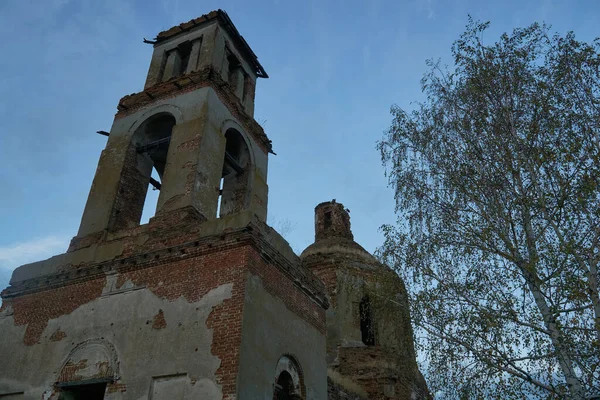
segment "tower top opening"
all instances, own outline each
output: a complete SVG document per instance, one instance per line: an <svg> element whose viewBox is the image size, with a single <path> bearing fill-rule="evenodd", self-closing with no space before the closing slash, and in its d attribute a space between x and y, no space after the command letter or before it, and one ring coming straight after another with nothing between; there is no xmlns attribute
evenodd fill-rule
<svg viewBox="0 0 600 400"><path fill-rule="evenodd" d="M218 9L210 12L201 16L175 26L167 30L159 32L153 41L155 46L163 44L165 42L185 34L196 29L209 24L214 21L218 21L223 28L227 31L235 47L252 67L257 77L264 78L268 78L268 74L258 60L258 58L252 50L244 38L239 32L228 15L224 10Z"/></svg>

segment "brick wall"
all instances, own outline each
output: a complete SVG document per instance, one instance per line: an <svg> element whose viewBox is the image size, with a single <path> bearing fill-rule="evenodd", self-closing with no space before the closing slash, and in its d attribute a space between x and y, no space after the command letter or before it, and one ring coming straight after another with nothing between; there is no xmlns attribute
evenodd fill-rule
<svg viewBox="0 0 600 400"><path fill-rule="evenodd" d="M184 247L164 248L164 241L159 241L161 249L158 253L137 254L134 259L112 261L112 271L117 272L116 291L128 281L136 287L144 287L160 298L172 301L182 297L190 303L198 301L211 290L225 284L233 284L231 297L213 308L206 322L207 327L213 330L211 353L219 358L221 363L216 372L216 383L221 385L224 399L234 399L237 391L236 383L239 361L245 284L249 272L261 277L265 289L282 300L287 307L325 335L325 309L311 298L310 294L296 286L294 278L277 266L278 261L258 250L247 240L243 240L235 233L211 237L209 241L198 241L189 243ZM82 277L68 281L59 286L6 298L3 307L12 306L16 325L27 325L23 342L30 346L37 343L50 320L72 312L79 307L101 296L107 282L106 275L101 271L94 276L85 276L84 271L95 270L94 265L78 267L82 272ZM159 313L150 322L155 329L164 328L164 316ZM286 271L301 267L288 264ZM62 332L62 336L70 334Z"/></svg>
<svg viewBox="0 0 600 400"><path fill-rule="evenodd" d="M216 382L221 385L225 399L235 398L237 369L241 339L241 319L247 270L248 254L251 249L248 245L231 248L232 243L223 240L222 248L208 254L194 256L193 252L181 261L170 261L152 260L143 267L120 273L117 282L117 289L127 281L131 281L137 286L144 286L153 292L158 297L172 301L182 296L189 302L197 301L213 289L224 284L233 283L232 296L213 309L207 321L207 327L213 330L212 354L220 358L221 363L216 373ZM106 283L105 277L70 284L56 288L16 297L5 302L4 307L11 303L14 313L15 325L28 325L23 340L26 345L33 345L39 341L42 333L50 320L72 312L77 308L99 297ZM205 249L198 248L194 251L200 252Z"/></svg>

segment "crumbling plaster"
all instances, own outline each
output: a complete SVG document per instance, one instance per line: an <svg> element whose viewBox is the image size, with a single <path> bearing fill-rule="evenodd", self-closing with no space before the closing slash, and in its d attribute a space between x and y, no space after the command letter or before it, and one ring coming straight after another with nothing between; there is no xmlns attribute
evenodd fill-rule
<svg viewBox="0 0 600 400"><path fill-rule="evenodd" d="M251 156L252 166L248 177L250 198L247 208L252 209L261 219L266 220L267 198L267 155L244 130L241 123L233 116L211 87L203 87L190 92L182 93L177 96L156 101L152 105L120 118L115 118L106 147L103 151L84 212L78 235L82 237L109 228L114 214L115 202L120 192L121 178L126 167L126 157L128 147L140 125L150 117L164 111L176 117L176 124L173 129L161 191L157 207L157 213L171 211L191 206L209 219L216 215L219 187L225 149L225 130L231 128L238 130L248 145Z"/></svg>
<svg viewBox="0 0 600 400"><path fill-rule="evenodd" d="M49 320L37 344L26 346L23 342L26 326L15 325L14 316L0 316L0 331L4 333L0 346L0 354L20 354L17 358L5 357L0 365L0 393L24 392L24 399L40 399L44 395L55 391L53 385L59 378L66 356L79 344L91 339L102 339L112 343L118 355L119 375L116 379L127 386L126 395L119 392L109 393L106 399L147 399L152 377L180 374L185 374L188 384L184 389L185 398L221 399L220 387L213 381L221 361L211 353L212 330L207 327L206 322L213 308L231 297L232 284L219 285L197 301L189 302L181 296L173 301L160 298L144 287L135 287L130 281L118 289L114 283L114 276L108 276L102 296L79 307L71 313ZM153 328L152 321L161 310L166 323L163 329ZM55 331L63 331L65 335L60 341L50 340ZM35 373L31 372L34 365Z"/></svg>

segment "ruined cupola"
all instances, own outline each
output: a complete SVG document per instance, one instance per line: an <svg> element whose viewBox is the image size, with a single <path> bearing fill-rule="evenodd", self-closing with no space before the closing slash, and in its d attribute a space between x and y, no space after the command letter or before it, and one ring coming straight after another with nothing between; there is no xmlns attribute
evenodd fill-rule
<svg viewBox="0 0 600 400"><path fill-rule="evenodd" d="M327 353L329 389L334 397L354 393L356 398L375 399L389 398L398 399L430 399L425 382L417 367L407 295L402 281L398 275L378 260L355 241L351 228L349 210L335 200L317 204L315 208L315 241L303 251L300 257L304 266L320 278L327 289L330 307L327 311ZM393 302L385 302L388 297Z"/></svg>

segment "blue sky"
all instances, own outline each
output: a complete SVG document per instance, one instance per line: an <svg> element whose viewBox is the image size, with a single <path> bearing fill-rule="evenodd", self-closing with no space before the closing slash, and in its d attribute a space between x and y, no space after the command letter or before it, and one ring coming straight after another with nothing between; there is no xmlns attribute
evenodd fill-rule
<svg viewBox="0 0 600 400"><path fill-rule="evenodd" d="M124 95L142 90L152 50L151 46L142 43L142 37L151 38L160 31L220 7L226 10L271 77L258 82L255 117L265 128L278 155L269 157L269 221L273 226L285 228L288 241L299 252L313 241L313 208L317 203L335 198L349 207L355 239L371 252L383 242L378 227L395 220L393 194L387 183L375 145L391 121L389 107L395 103L405 108L421 98L419 82L428 58L439 58L450 64L450 45L464 29L469 12L474 18L493 22L484 39L491 42L503 32L538 21L547 21L557 32L575 31L580 40L593 40L600 4L595 1L443 1L439 0L389 1L306 1L100 0L1 0L0 5L0 249L0 289L7 286L12 270L21 264L42 259L64 251L71 237L76 233L99 156L107 140L94 131L110 129L118 100Z"/></svg>

